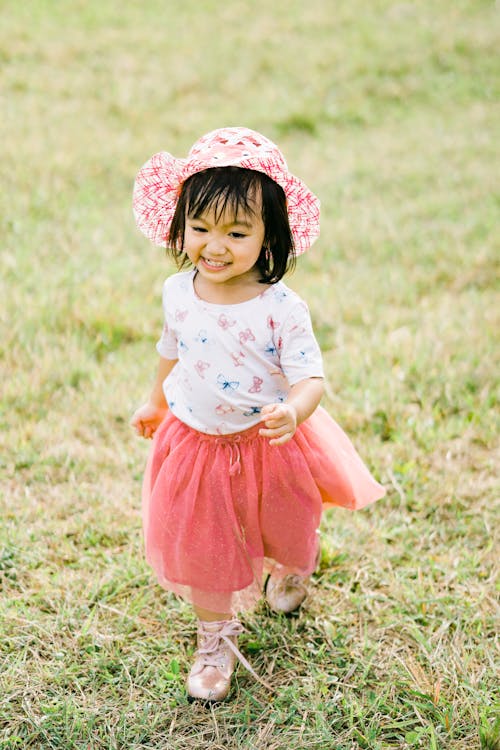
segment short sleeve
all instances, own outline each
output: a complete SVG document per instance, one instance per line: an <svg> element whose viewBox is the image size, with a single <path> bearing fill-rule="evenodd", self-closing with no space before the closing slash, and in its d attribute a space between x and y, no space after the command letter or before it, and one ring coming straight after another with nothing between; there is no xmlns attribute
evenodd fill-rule
<svg viewBox="0 0 500 750"><path fill-rule="evenodd" d="M174 332L169 327L165 321L161 336L156 345L156 349L159 355L163 358L173 360L178 358L178 354L177 339Z"/></svg>
<svg viewBox="0 0 500 750"><path fill-rule="evenodd" d="M172 360L178 358L178 345L176 333L169 324L169 302L173 292L171 279L167 279L163 287L162 298L164 317L164 323L161 335L156 345L156 350L161 357Z"/></svg>
<svg viewBox="0 0 500 750"><path fill-rule="evenodd" d="M300 301L291 310L279 332L278 344L277 348L280 355L280 365L288 381L291 386L302 380L313 377L324 377L321 351L314 335L308 307L304 301Z"/></svg>

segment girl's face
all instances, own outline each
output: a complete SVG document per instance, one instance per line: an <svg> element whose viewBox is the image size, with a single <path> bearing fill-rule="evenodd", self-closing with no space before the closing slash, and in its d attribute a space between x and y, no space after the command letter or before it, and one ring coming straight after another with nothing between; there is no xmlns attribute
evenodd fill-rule
<svg viewBox="0 0 500 750"><path fill-rule="evenodd" d="M240 212L235 216L229 208L218 217L213 209L195 218L188 213L186 217L183 249L202 278L211 285L244 286L259 279L259 274L255 267L263 246L265 231L260 200L255 200L255 213Z"/></svg>

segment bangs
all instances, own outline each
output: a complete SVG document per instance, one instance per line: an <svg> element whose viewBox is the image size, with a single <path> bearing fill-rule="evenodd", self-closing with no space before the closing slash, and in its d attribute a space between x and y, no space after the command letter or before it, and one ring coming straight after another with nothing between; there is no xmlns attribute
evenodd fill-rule
<svg viewBox="0 0 500 750"><path fill-rule="evenodd" d="M226 214L236 219L241 213L248 215L255 215L257 206L257 197L261 192L261 182L259 173L252 170L246 170L236 167L227 167L222 169L212 168L192 175L186 182L184 186L186 215L192 218L198 218L208 212L213 212L216 223Z"/></svg>

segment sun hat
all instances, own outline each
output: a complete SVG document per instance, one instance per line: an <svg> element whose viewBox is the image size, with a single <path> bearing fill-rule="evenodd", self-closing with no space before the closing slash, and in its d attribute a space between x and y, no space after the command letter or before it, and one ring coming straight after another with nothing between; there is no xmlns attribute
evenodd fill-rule
<svg viewBox="0 0 500 750"><path fill-rule="evenodd" d="M274 143L256 131L241 127L228 127L215 130L203 136L192 146L186 159L176 158L167 152L156 153L143 165L136 177L133 195L133 207L137 226L155 244L163 246L167 243L171 224L183 182L192 175L209 168L224 166L234 166L263 172L280 185L285 193L291 230L297 255L307 251L319 235L320 201L300 179L290 173L282 153Z"/></svg>

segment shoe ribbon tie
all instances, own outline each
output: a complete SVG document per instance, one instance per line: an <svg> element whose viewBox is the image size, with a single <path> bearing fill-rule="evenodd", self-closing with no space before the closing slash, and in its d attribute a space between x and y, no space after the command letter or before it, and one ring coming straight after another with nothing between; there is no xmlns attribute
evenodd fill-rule
<svg viewBox="0 0 500 750"><path fill-rule="evenodd" d="M205 623L200 621L199 628L199 632L202 637L202 643L198 649L198 653L206 658L204 660L207 666L218 666L209 658L217 653L220 647L221 639L227 645L239 661L252 675L255 679L269 690L274 692L273 687L257 674L243 655L231 639L239 635L244 632L244 628L237 619L221 622L222 627L215 631L208 630Z"/></svg>

